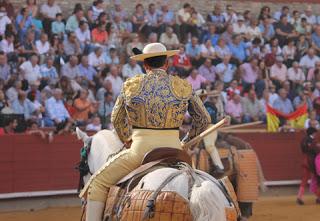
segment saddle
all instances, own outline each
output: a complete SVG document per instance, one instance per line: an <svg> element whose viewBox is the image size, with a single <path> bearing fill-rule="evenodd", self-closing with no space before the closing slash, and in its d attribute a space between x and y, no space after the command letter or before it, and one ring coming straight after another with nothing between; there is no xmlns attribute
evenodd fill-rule
<svg viewBox="0 0 320 221"><path fill-rule="evenodd" d="M178 172L165 180L157 190L153 191L134 189L137 185L143 176L150 172L159 168L159 166L173 166L180 162L182 162L191 165L191 158L185 151L173 148L156 148L145 154L140 167L130 173L119 181L116 186L111 187L107 199L105 210L104 220L110 221L114 220L127 221L138 221L142 220L155 221L192 221L192 217L188 201L175 192L166 191L162 191L162 188L172 179L185 171L185 169L178 170Z"/></svg>
<svg viewBox="0 0 320 221"><path fill-rule="evenodd" d="M120 186L139 174L145 174L148 170L157 165L162 164L169 165L173 165L179 162L183 162L188 164L188 165L192 166L192 160L191 158L185 151L174 148L166 147L162 147L160 148L156 148L146 153L142 161L141 162L141 166L131 172L120 180L117 184L117 186Z"/></svg>

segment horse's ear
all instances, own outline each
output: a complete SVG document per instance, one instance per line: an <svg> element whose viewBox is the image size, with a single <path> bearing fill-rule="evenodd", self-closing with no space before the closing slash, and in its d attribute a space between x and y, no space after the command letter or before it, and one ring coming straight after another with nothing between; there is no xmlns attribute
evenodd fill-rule
<svg viewBox="0 0 320 221"><path fill-rule="evenodd" d="M87 142L85 141L90 137L78 127L76 127L76 131L77 137L80 141L80 138L83 142Z"/></svg>

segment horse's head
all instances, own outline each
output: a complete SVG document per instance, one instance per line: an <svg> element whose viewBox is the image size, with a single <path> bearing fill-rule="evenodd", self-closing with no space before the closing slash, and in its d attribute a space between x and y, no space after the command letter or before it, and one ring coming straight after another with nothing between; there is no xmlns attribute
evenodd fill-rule
<svg viewBox="0 0 320 221"><path fill-rule="evenodd" d="M79 128L77 126L76 131L77 137L80 141L80 139L84 142L84 146L86 146L88 144L90 137L84 132Z"/></svg>
<svg viewBox="0 0 320 221"><path fill-rule="evenodd" d="M78 190L79 191L84 185L92 174L88 163L88 156L90 152L91 149L92 137L90 137L84 132L77 127L76 129L76 133L79 140L81 139L83 141L84 145L81 149L80 154L80 161L77 166L76 169L79 171L80 175Z"/></svg>

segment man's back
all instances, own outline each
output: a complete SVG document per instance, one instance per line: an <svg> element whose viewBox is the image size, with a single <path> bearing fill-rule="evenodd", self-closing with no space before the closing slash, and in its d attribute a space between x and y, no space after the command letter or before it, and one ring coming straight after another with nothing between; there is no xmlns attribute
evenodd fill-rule
<svg viewBox="0 0 320 221"><path fill-rule="evenodd" d="M133 126L149 128L178 128L182 123L184 115L187 111L188 101L190 99L192 92L191 86L184 80L177 77L170 76L164 71L156 70L152 73L145 75L139 75L126 81L124 85L124 98L126 102L126 108L129 119Z"/></svg>
<svg viewBox="0 0 320 221"><path fill-rule="evenodd" d="M187 81L175 76L170 76L164 71L156 68L145 75L138 75L132 78L130 78L124 83L122 92L119 96L114 108L112 115L112 122L121 140L124 141L130 136L129 125L134 128L155 129L178 129L182 124L185 114L188 110L194 121L195 127L198 131L193 131L192 135L196 135L199 131L203 131L211 120L200 99L192 93L192 87Z"/></svg>

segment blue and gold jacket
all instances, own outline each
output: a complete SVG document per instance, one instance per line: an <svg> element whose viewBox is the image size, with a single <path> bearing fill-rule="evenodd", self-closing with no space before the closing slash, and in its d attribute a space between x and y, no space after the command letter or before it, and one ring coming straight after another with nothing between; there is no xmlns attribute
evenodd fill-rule
<svg viewBox="0 0 320 221"><path fill-rule="evenodd" d="M193 93L191 85L187 81L176 76L168 75L163 69L154 69L146 74L137 76L127 79L117 100L111 116L111 120L118 135L122 142L126 142L130 138L131 128L168 129L178 129L182 124L187 110L193 119L193 125L192 129L189 133L190 138L199 134L206 129L211 120L209 115L199 97Z"/></svg>

